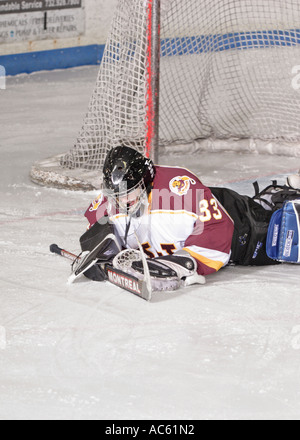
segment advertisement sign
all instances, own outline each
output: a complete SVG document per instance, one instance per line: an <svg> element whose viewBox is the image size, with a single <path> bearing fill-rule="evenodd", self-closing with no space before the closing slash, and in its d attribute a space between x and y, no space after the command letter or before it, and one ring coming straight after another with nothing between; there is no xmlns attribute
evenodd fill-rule
<svg viewBox="0 0 300 440"><path fill-rule="evenodd" d="M0 0L0 43L12 43L22 41L29 41L47 39L55 39L72 37L76 37L84 34L85 28L85 15L84 0Z"/></svg>

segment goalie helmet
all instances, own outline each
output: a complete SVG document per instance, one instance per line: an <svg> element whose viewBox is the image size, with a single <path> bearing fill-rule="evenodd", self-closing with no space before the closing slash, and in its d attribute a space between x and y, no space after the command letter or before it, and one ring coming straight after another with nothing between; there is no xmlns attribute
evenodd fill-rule
<svg viewBox="0 0 300 440"><path fill-rule="evenodd" d="M140 209L142 204L146 203L155 175L155 168L152 161L141 154L132 148L124 146L118 146L109 151L104 163L103 174L104 195L108 198L111 204L120 212L130 215L136 215L141 214Z"/></svg>

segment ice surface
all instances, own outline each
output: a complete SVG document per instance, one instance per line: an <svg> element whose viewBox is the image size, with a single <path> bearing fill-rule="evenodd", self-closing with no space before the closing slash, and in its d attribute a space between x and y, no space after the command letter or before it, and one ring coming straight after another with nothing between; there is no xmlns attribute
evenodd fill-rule
<svg viewBox="0 0 300 440"><path fill-rule="evenodd" d="M107 283L100 284L82 280L71 286L67 285L70 263L49 253L49 245L54 242L74 252L79 250L78 239L87 226L82 214L95 193L75 193L39 187L30 182L28 175L33 162L68 150L73 144L81 126L97 74L97 67L54 72L47 72L7 79L7 89L0 91L1 108L0 167L0 261L2 270L0 276L0 419L173 419L300 419L300 300L299 283L300 267L291 265L256 268L227 268L208 278L206 286L192 287L173 293L154 293L152 302L148 303ZM183 156L161 157L162 164L186 166L197 173L206 185L224 185L252 195L252 181L258 178L263 186L277 175L282 183L285 175L298 169L300 165L293 158L209 153L191 157Z"/></svg>

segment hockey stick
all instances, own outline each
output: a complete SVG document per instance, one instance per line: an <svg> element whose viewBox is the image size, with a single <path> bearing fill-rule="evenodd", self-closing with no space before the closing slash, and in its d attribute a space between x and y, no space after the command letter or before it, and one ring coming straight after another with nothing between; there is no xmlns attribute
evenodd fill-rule
<svg viewBox="0 0 300 440"><path fill-rule="evenodd" d="M143 267L144 269L144 281L146 285L147 290L152 294L152 290L150 273L148 264L145 256L144 251L136 233L135 234L135 235L138 245L141 255Z"/></svg>
<svg viewBox="0 0 300 440"><path fill-rule="evenodd" d="M149 290L149 285L144 280L140 280L137 278L125 272L115 268L109 264L105 264L105 270L108 277L108 281L114 285L119 287L136 295L140 297L145 300L150 301L152 294L151 287ZM77 255L59 247L57 244L52 244L50 247L50 252L54 253L61 256L74 262L79 258Z"/></svg>

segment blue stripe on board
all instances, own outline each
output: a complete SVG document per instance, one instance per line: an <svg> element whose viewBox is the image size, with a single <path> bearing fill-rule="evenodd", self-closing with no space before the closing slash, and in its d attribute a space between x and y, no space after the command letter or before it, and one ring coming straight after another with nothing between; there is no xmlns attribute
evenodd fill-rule
<svg viewBox="0 0 300 440"><path fill-rule="evenodd" d="M17 54L0 56L0 65L4 67L6 71L6 75L16 75L22 73L30 73L43 70L63 69L86 65L93 65L100 64L104 50L105 45L91 45L87 46L77 47L59 49L44 51Z"/></svg>
<svg viewBox="0 0 300 440"><path fill-rule="evenodd" d="M219 52L232 49L236 49L240 50L244 49L263 48L267 48L276 46L287 47L300 45L300 29L291 29L293 30L279 31L261 31L230 33L221 35L198 36L167 39L162 40L161 46L163 56L203 53L214 52Z"/></svg>
<svg viewBox="0 0 300 440"><path fill-rule="evenodd" d="M162 55L165 56L215 52L220 52L233 49L242 50L258 48L266 48L278 46L285 47L297 46L300 45L300 29L293 29L284 31L261 31L230 33L222 35L198 36L168 39L163 39L161 43ZM37 71L46 70L63 69L86 65L93 65L100 64L103 56L105 45L91 45L79 47L67 48L43 51L0 56L0 65L4 67L7 75L16 75L22 73L31 73ZM133 44L128 53L129 58L134 53L135 49L135 44ZM117 53L114 58L117 59Z"/></svg>

